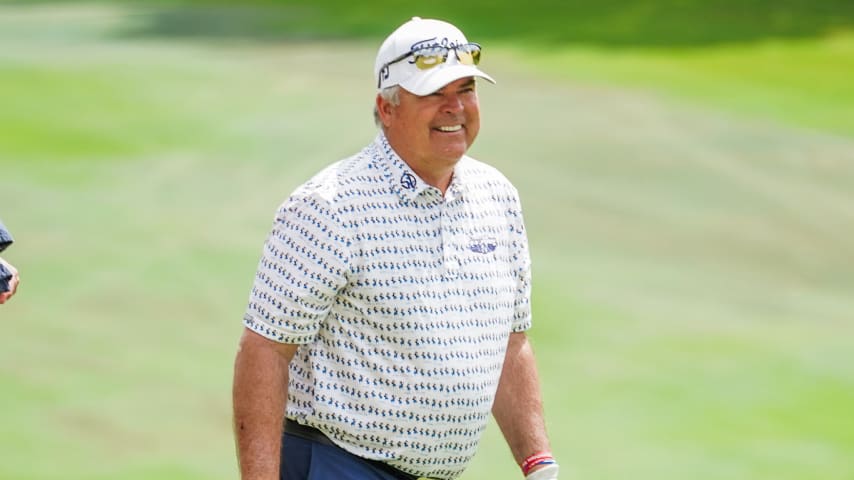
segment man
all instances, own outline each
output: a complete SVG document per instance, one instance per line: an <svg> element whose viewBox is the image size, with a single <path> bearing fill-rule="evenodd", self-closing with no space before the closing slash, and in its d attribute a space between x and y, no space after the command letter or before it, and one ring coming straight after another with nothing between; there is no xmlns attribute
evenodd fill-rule
<svg viewBox="0 0 854 480"><path fill-rule="evenodd" d="M18 272L14 267L2 258L0 258L0 304L4 304L15 294L20 280ZM13 239L11 235L5 227L0 221L0 253L13 243Z"/></svg>
<svg viewBox="0 0 854 480"><path fill-rule="evenodd" d="M297 189L279 209L260 262L244 320L245 327L235 364L233 400L236 442L242 478L302 480L457 478L471 459L492 412L514 456L528 479L556 479L558 471L545 431L534 355L524 333L530 326L530 261L517 191L498 171L464 155L479 131L479 107L474 78L493 79L477 68L481 50L450 23L415 18L395 30L379 48L374 71L378 90L374 114L381 131L373 143L354 156L334 164Z"/></svg>

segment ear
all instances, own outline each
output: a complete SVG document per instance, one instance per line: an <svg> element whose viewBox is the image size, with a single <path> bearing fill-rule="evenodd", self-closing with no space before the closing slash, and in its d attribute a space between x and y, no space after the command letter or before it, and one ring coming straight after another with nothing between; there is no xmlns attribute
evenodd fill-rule
<svg viewBox="0 0 854 480"><path fill-rule="evenodd" d="M392 103L386 100L379 94L376 97L376 108L380 118L381 123L386 128L390 126L391 122L392 115L395 107Z"/></svg>

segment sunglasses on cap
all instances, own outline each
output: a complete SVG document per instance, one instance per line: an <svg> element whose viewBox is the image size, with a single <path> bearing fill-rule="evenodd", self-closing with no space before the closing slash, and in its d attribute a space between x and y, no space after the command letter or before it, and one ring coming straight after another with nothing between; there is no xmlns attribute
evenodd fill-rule
<svg viewBox="0 0 854 480"><path fill-rule="evenodd" d="M388 78L388 68L392 65L412 56L413 60L410 63L414 64L419 70L427 70L447 62L449 51L453 50L460 64L467 65L478 65L480 61L481 51L481 46L476 43L468 43L450 47L434 45L416 48L399 56L383 65L379 71L377 88L381 87L383 77Z"/></svg>

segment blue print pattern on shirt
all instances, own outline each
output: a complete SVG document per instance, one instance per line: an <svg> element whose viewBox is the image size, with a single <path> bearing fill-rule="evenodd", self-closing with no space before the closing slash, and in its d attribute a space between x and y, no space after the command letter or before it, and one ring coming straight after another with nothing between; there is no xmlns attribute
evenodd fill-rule
<svg viewBox="0 0 854 480"><path fill-rule="evenodd" d="M325 431L338 445L362 457L385 461L409 473L447 479L457 477L471 460L487 422L502 366L508 334L530 328L530 264L527 242L517 191L497 170L466 156L459 161L446 196L417 177L380 134L374 142L356 155L332 165L298 188L278 211L262 254L244 320L245 326L274 341L302 344L290 366L287 416Z"/></svg>

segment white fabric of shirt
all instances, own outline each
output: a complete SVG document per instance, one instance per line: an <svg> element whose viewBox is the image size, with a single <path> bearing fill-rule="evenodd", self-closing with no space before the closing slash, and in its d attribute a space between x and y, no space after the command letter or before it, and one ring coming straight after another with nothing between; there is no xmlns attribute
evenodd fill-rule
<svg viewBox="0 0 854 480"><path fill-rule="evenodd" d="M244 319L244 326L274 341L301 344L289 368L287 417L322 430L339 446L363 458L384 461L408 473L450 480L460 475L474 454L489 417L503 363L509 334L530 328L530 259L518 192L498 170L465 156L459 161L445 196L419 178L380 135L358 154L329 166L297 189L280 207L264 247Z"/></svg>

